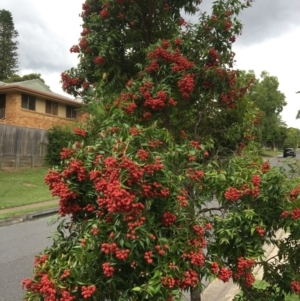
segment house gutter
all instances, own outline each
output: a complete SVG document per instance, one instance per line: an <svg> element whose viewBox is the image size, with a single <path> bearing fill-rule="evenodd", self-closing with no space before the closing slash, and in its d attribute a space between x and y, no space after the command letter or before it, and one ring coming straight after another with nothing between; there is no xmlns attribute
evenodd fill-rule
<svg viewBox="0 0 300 301"><path fill-rule="evenodd" d="M53 93L48 93L36 90L22 86L14 84L6 86L7 85L1 86L0 87L0 92L3 91L10 91L27 92L31 94L36 95L42 96L50 100L57 100L61 102L74 105L80 107L82 106L82 104L73 100L65 98L66 97L61 97L51 94Z"/></svg>

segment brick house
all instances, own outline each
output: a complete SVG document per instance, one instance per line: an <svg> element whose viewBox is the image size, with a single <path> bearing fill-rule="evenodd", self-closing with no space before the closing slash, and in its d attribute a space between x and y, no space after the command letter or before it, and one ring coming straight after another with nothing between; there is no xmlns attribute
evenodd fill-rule
<svg viewBox="0 0 300 301"><path fill-rule="evenodd" d="M78 111L82 105L80 101L63 96L53 92L43 83L37 79L36 79L13 83L4 83L0 81L0 124L18 126L22 127L46 130L57 124L62 125L71 124L75 121L82 121L85 116Z"/></svg>

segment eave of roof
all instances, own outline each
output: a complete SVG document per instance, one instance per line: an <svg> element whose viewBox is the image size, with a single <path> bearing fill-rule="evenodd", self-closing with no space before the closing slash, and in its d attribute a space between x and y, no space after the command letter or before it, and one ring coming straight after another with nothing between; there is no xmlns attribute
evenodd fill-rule
<svg viewBox="0 0 300 301"><path fill-rule="evenodd" d="M13 91L24 92L37 96L41 96L49 100L53 100L58 101L64 103L71 104L79 107L83 104L79 102L53 92L48 93L48 92L41 91L34 89L28 88L28 87L17 84L11 83L13 84L7 84L0 86L0 92L8 92Z"/></svg>

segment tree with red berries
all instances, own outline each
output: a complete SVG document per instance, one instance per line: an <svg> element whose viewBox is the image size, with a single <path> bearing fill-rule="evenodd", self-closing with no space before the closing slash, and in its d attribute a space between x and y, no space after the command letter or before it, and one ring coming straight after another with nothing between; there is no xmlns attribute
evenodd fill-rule
<svg viewBox="0 0 300 301"><path fill-rule="evenodd" d="M50 170L45 180L53 195L60 198L60 215L70 217L60 221L52 245L35 259L34 277L23 281L27 300L99 300L120 301L149 300L162 301L181 300L183 290L189 290L193 301L200 300L200 292L204 289L202 280L219 278L226 283L231 279L240 286L241 292L234 300L282 300L291 293L299 294L300 288L298 245L300 209L300 187L298 178L288 179L285 169L270 168L270 164L259 157L254 138L259 112L247 98L247 90L252 81L233 69L233 56L231 45L242 28L236 15L250 3L237 0L219 0L214 2L212 15L200 14L198 24L189 24L179 15L182 10L192 13L197 13L199 1L87 0L83 6L83 33L78 46L71 47L81 56L78 67L62 74L64 89L74 95L81 95L96 112L80 128L76 128L77 141L61 151L61 164ZM265 243L277 245L279 252L270 260L263 257ZM275 234L281 229L289 232L289 237L277 238ZM264 267L263 277L255 280L257 267ZM290 172L295 172L295 165L290 165ZM230 147L224 148L229 141Z"/></svg>

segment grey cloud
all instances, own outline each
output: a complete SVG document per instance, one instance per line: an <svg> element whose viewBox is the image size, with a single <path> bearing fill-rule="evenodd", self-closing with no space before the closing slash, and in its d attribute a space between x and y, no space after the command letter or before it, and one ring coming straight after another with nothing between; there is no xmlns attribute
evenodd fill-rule
<svg viewBox="0 0 300 301"><path fill-rule="evenodd" d="M20 68L21 73L24 73L23 70L34 70L39 74L56 72L60 73L74 65L75 56L70 54L69 50L72 45L68 45L69 42L66 41L63 31L59 32L57 26L51 26L48 18L48 24L41 14L35 7L35 0L13 0L4 0L3 8L8 10L12 13L15 27L19 31L18 43L19 41L18 49ZM52 22L61 22L61 20L56 20L54 15ZM23 9L20 9L21 4Z"/></svg>
<svg viewBox="0 0 300 301"><path fill-rule="evenodd" d="M261 43L273 38L277 38L299 26L300 14L300 0L257 0L253 2L252 7L251 7L243 11L241 15L241 19L244 26L242 36L238 40L239 45L244 46Z"/></svg>
<svg viewBox="0 0 300 301"><path fill-rule="evenodd" d="M237 42L237 46L248 46L265 42L267 39L277 38L298 26L300 26L299 22L300 18L300 0L256 0L252 2L252 6L242 11L238 18L239 18L243 25L243 29L242 36L238 37ZM200 6L200 11L210 13L213 0L203 0ZM186 18L196 22L198 18L190 18L187 16Z"/></svg>

